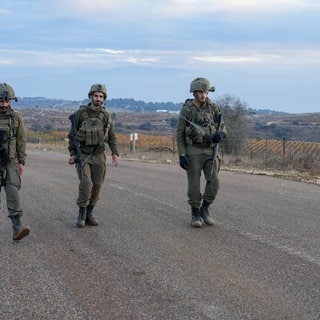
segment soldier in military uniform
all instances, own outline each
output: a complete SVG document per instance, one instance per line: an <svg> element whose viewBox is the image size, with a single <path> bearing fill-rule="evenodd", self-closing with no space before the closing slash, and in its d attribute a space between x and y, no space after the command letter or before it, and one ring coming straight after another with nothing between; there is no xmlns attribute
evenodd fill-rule
<svg viewBox="0 0 320 320"><path fill-rule="evenodd" d="M72 123L69 134L69 146L68 148L70 153L69 164L76 164L78 176L80 181L77 203L79 210L76 225L80 228L86 225L94 226L98 225L98 220L93 214L93 209L98 201L101 188L105 178L106 168L106 142L109 146L112 153L112 161L114 166L118 166L119 156L113 123L109 114L102 105L108 96L105 84L93 84L89 91L88 96L91 101L88 105L82 105L75 113L70 116Z"/></svg>
<svg viewBox="0 0 320 320"><path fill-rule="evenodd" d="M0 188L3 186L5 190L8 213L8 217L11 219L13 228L13 240L20 240L25 237L30 233L30 228L26 226L22 226L20 220L23 213L20 203L19 191L21 187L21 175L23 174L26 156L26 136L23 119L21 114L10 107L10 100L14 100L17 101L13 88L9 85L5 83L0 83Z"/></svg>
<svg viewBox="0 0 320 320"><path fill-rule="evenodd" d="M218 116L221 113L217 105L208 98L208 92L215 90L206 78L195 78L190 85L190 92L193 93L193 99L187 99L184 104L181 110L177 125L177 143L180 165L187 172L188 184L188 202L191 207L191 226L197 228L202 227L203 222L210 226L214 225L214 221L209 213L209 206L215 199L218 191L219 185L218 173L220 168L219 159L212 159L212 153L214 145L218 143L225 137L226 133L225 127L222 121L221 130L217 131ZM203 194L201 194L200 179L202 171L203 171L206 182ZM214 166L212 171L212 165Z"/></svg>

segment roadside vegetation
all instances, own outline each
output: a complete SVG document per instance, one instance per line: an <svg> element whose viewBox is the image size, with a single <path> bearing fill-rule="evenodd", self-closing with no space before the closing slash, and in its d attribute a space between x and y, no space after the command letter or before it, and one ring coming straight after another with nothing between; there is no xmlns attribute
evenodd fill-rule
<svg viewBox="0 0 320 320"><path fill-rule="evenodd" d="M320 184L320 114L295 116L291 115L270 115L258 116L248 112L247 104L235 97L227 95L216 101L222 111L228 132L227 137L219 147L222 160L222 168L230 170L244 171L259 174L269 174L282 176L293 179L315 182ZM175 133L178 114L170 112L117 112L113 109L110 113L115 125L121 158L163 162L177 164L178 159ZM67 153L67 135L70 124L68 117L72 110L32 110L25 110L28 148L32 148L58 151ZM304 139L294 139L293 134ZM307 141L309 136L312 141ZM134 136L138 139L133 141Z"/></svg>

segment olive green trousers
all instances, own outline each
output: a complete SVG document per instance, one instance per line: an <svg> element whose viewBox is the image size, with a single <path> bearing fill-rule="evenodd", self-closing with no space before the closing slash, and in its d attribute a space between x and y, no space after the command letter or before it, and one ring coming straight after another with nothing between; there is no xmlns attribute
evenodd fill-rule
<svg viewBox="0 0 320 320"><path fill-rule="evenodd" d="M8 217L15 217L13 216L19 217L23 215L23 212L21 208L20 198L19 191L21 187L21 178L18 172L18 163L10 163L6 166L6 170L5 174L6 176L4 189L5 189L6 196L6 200L8 211Z"/></svg>
<svg viewBox="0 0 320 320"><path fill-rule="evenodd" d="M100 191L105 178L106 170L106 155L104 151L102 153L90 155L82 154L84 160L83 173L83 177L81 180L80 169L78 166L77 168L78 176L80 181L79 186L79 191L78 195L77 204L80 207L87 207L90 203L90 205L95 206L99 198Z"/></svg>
<svg viewBox="0 0 320 320"><path fill-rule="evenodd" d="M188 202L192 208L199 208L203 199L211 204L215 199L218 192L219 187L219 183L218 174L220 167L220 162L217 157L213 163L213 173L211 178L212 161L210 154L191 154L187 155L189 166L187 171L188 185ZM205 180L205 184L204 189L202 195L201 188L201 177L203 171Z"/></svg>

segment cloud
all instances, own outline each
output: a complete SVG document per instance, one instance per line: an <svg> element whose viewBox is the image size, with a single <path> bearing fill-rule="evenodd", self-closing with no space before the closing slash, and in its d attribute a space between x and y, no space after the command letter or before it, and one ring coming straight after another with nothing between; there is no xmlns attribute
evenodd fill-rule
<svg viewBox="0 0 320 320"><path fill-rule="evenodd" d="M46 66L51 67L64 67L68 69L75 68L113 68L118 66L133 65L149 66L151 68L179 68L183 69L186 65L195 67L198 65L208 64L206 65L222 64L226 66L258 66L279 68L280 67L296 67L300 68L312 65L316 66L320 64L320 50L312 49L296 49L258 50L254 48L250 50L244 50L240 48L224 49L208 52L201 50L186 51L186 50L177 51L163 50L116 50L104 48L88 48L84 49L70 49L38 51L20 50L0 50L0 65L26 65L36 67Z"/></svg>
<svg viewBox="0 0 320 320"><path fill-rule="evenodd" d="M262 61L259 57L249 56L220 56L216 55L218 56L208 56L198 57L194 57L193 60L205 63L217 63L230 64L257 63L262 62Z"/></svg>
<svg viewBox="0 0 320 320"><path fill-rule="evenodd" d="M20 24L31 19L35 21L56 21L60 19L67 19L70 21L80 19L83 21L90 19L93 24L98 22L107 25L114 21L122 22L126 24L133 22L138 25L143 25L149 22L164 22L163 19L168 19L194 17L200 15L207 16L213 14L222 14L226 16L231 15L237 19L243 16L248 16L255 17L261 15L267 15L272 16L282 14L289 15L302 11L306 11L314 13L320 11L320 3L316 0L204 0L119 0L115 1L97 0L41 0L28 1L26 0L18 0L14 1L5 1L1 2L0 15L6 21L10 21L8 17L12 15L16 17L15 24ZM28 12L27 16L24 12Z"/></svg>
<svg viewBox="0 0 320 320"><path fill-rule="evenodd" d="M159 19L165 16L173 17L180 16L192 16L200 14L205 14L221 12L234 15L239 13L248 15L265 14L287 13L303 10L320 11L320 3L315 0L226 0L222 1L218 0L155 0L151 1L147 0L120 0L116 1L94 0L89 1L85 0L78 0L60 1L56 2L60 8L63 4L64 10L71 11L75 14L82 16L94 15L96 17L111 17L121 20L123 14L128 20L137 20L142 16L148 17L154 19Z"/></svg>
<svg viewBox="0 0 320 320"><path fill-rule="evenodd" d="M108 81L113 88L111 92L121 97L124 83L130 83L125 95L135 97L139 92L141 100L160 101L166 99L178 101L184 95L190 79L202 75L215 80L220 91L231 92L248 100L258 92L255 98L263 104L266 99L274 99L277 105L282 92L291 92L284 99L299 106L298 102L292 100L292 91L298 92L302 99L307 99L318 109L318 91L320 60L320 47L318 39L320 1L316 0L170 0L23 0L2 0L0 7L1 30L0 67L3 80L15 83L29 95L38 94L39 88L48 96L60 95L65 88L67 97L70 93L70 83L75 83L86 88L91 81ZM265 93L258 88L269 88ZM273 88L277 94L269 95ZM78 90L74 84L73 93Z"/></svg>

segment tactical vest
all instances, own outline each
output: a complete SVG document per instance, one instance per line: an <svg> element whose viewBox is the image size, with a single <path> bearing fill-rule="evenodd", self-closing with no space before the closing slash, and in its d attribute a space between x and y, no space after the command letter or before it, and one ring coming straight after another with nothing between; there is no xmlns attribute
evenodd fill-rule
<svg viewBox="0 0 320 320"><path fill-rule="evenodd" d="M89 117L88 113L85 108L81 108L81 113L83 120L79 129L77 133L77 140L83 144L87 146L103 146L105 141L108 137L108 133L110 125L110 121L109 118L106 124L105 113L104 111L100 111L98 117Z"/></svg>
<svg viewBox="0 0 320 320"><path fill-rule="evenodd" d="M14 129L13 118L10 114L9 116L6 116L6 119L0 119L0 161L2 165L7 165L9 161L16 158L16 137L14 133Z"/></svg>
<svg viewBox="0 0 320 320"><path fill-rule="evenodd" d="M198 108L193 104L191 99L187 99L185 103L188 113L188 120L198 125L203 129L206 134L213 136L216 131L217 121L217 116L219 111L217 107L210 101L206 104L205 108ZM186 141L189 145L198 144L203 144L203 134L198 131L192 124L188 123L186 125Z"/></svg>

